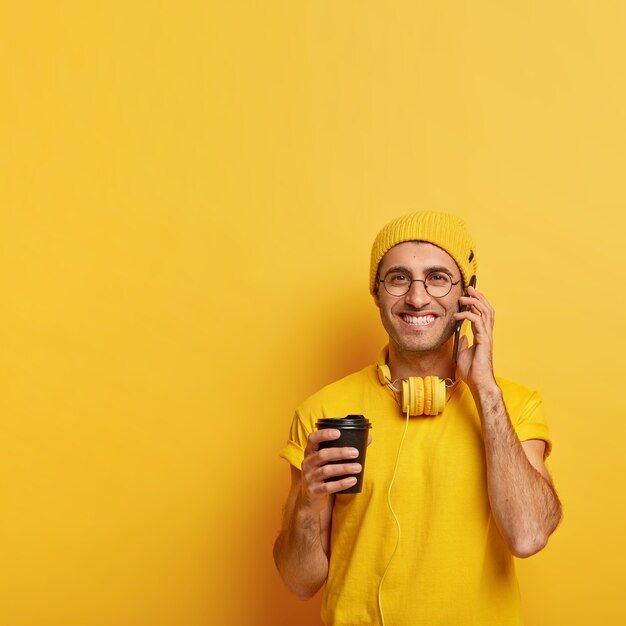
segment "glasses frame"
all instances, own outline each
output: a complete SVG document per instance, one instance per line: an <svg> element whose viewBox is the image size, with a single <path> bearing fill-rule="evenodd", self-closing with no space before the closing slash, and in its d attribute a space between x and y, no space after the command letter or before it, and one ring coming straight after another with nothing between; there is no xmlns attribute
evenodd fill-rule
<svg viewBox="0 0 626 626"><path fill-rule="evenodd" d="M390 273L398 273L397 270L390 270L385 276L385 278L381 278L377 276L378 283L382 283L385 290L391 297L402 297L409 293L414 282L422 282L425 290L428 295L434 298L442 298L448 296L453 287L461 282L461 277L455 283L452 279L452 276L445 272L439 270L430 272L426 277L426 279L411 279L405 292L401 294L395 294L390 292L385 283L385 280ZM436 273L448 275L451 281L448 291L442 295L433 295L428 289L426 282L430 275ZM408 272L405 273L410 276Z"/></svg>

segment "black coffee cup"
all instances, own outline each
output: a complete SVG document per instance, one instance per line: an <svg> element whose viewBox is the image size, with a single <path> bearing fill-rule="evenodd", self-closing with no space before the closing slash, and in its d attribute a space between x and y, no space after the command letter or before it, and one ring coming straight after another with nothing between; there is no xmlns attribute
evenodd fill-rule
<svg viewBox="0 0 626 626"><path fill-rule="evenodd" d="M316 424L317 429L332 428L340 431L340 437L335 440L320 442L319 449L334 447L352 447L358 450L359 454L356 459L343 459L335 461L329 461L329 464L341 464L351 462L358 462L362 468L360 473L353 475L347 475L328 478L325 482L336 481L349 476L356 476L357 482L353 486L335 493L342 494L361 493L362 487L369 430L372 426L370 421L361 415L349 415L342 418L323 418L318 420Z"/></svg>

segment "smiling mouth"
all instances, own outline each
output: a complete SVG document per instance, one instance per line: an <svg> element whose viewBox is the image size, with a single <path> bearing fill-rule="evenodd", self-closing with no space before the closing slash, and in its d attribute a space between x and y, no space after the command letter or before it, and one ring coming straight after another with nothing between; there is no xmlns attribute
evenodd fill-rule
<svg viewBox="0 0 626 626"><path fill-rule="evenodd" d="M429 324L433 322L436 318L432 315L428 315L418 316L407 314L400 314L403 321L409 324L419 326L424 326Z"/></svg>

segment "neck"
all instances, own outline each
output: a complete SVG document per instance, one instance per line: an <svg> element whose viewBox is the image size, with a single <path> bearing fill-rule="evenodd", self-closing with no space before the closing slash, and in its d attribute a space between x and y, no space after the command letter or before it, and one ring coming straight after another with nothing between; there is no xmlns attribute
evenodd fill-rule
<svg viewBox="0 0 626 626"><path fill-rule="evenodd" d="M453 340L451 339L435 350L424 352L414 352L401 350L394 342L390 340L388 363L393 380L404 379L413 376L421 377L430 376L437 376L442 379L449 379L454 380L456 369L452 357Z"/></svg>

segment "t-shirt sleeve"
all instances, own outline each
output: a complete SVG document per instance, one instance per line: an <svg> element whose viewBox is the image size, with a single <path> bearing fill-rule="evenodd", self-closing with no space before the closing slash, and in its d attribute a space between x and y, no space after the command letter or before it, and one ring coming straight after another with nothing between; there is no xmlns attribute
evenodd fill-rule
<svg viewBox="0 0 626 626"><path fill-rule="evenodd" d="M290 429L287 443L280 453L280 457L285 459L292 465L298 469L301 469L302 461L304 457L304 453L307 443L308 437L312 430L304 424L299 411L295 412Z"/></svg>
<svg viewBox="0 0 626 626"><path fill-rule="evenodd" d="M541 398L539 394L535 392L531 392L520 407L516 417L511 416L514 429L520 441L525 441L533 439L543 440L546 444L546 448L544 457L547 458L552 449L552 442L544 412Z"/></svg>

